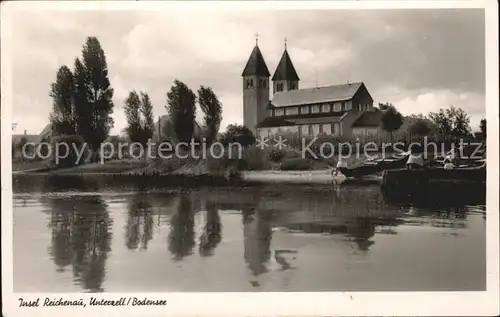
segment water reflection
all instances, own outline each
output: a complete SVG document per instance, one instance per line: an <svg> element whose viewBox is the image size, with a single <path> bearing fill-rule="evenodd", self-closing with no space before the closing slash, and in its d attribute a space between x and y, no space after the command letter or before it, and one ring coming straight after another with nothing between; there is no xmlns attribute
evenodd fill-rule
<svg viewBox="0 0 500 317"><path fill-rule="evenodd" d="M142 194L137 194L132 196L128 205L128 216L125 230L126 234L126 244L128 249L133 250L140 248L140 250L146 250L148 246L148 242L153 238L153 218L151 208L151 204L147 196Z"/></svg>
<svg viewBox="0 0 500 317"><path fill-rule="evenodd" d="M271 250L270 250L272 235L272 213L268 212L250 209L245 209L242 211L244 243L244 258L253 276L255 277L268 271L265 263L269 261L271 254Z"/></svg>
<svg viewBox="0 0 500 317"><path fill-rule="evenodd" d="M112 250L110 246L111 238L110 226L112 221L107 213L107 204L98 196L79 199L60 199L53 198L44 200L50 207L50 217L49 226L52 236L51 240L52 244L49 252L59 271L63 271L67 266L71 265L75 281L81 284L83 289L94 292L102 291L101 287L105 277L105 266L108 253Z"/></svg>
<svg viewBox="0 0 500 317"><path fill-rule="evenodd" d="M386 246L388 239L402 239L408 226L426 226L435 229L454 229L445 234L453 235L471 225L467 218L471 215L470 206L430 209L386 204L377 187L325 188L293 188L259 187L242 190L226 189L207 189L190 192L108 192L102 195L76 192L64 193L62 188L49 182L40 199L46 208L50 238L49 254L60 277L70 272L76 285L84 290L94 292L103 291L105 278L122 278L121 285L147 278L154 280L160 272L148 273L142 271L132 278L116 272L128 262L149 265L154 272L156 263L160 263L170 277L175 274L167 266L171 265L181 274L193 274L191 269L213 265L223 267L229 261L246 275L242 278L248 290L249 285L263 290L278 279L287 288L303 270L314 270L324 264L308 264L309 258L317 256L328 265L343 267L351 264L350 259L363 263L374 260ZM22 196L15 198L18 208L39 208L24 202L33 198ZM111 253L112 230L115 230L113 261L106 261ZM341 254L342 266L330 254ZM210 261L197 263L200 258L210 257ZM79 183L71 188L85 187L85 183ZM212 268L208 275L219 270ZM112 217L118 225L113 227ZM170 255L165 256L166 246ZM43 223L43 232L48 232ZM478 211L484 213L484 206ZM379 239L385 234L387 239ZM239 255L228 259L229 255Z"/></svg>
<svg viewBox="0 0 500 317"><path fill-rule="evenodd" d="M192 203L188 195L182 193L179 197L179 201L176 213L170 218L170 232L168 238L168 248L174 259L174 260L179 261L192 254L192 251L195 245L194 218L194 211L192 207Z"/></svg>
<svg viewBox="0 0 500 317"><path fill-rule="evenodd" d="M360 251L367 252L371 246L376 242L370 240L375 234L375 228L377 224L373 219L369 218L364 218L358 217L353 220L352 225L345 227L347 228L346 233L351 237L352 237L357 246Z"/></svg>
<svg viewBox="0 0 500 317"><path fill-rule="evenodd" d="M204 257L213 255L214 250L221 241L222 237L222 226L219 211L216 206L213 202L207 202L205 208L206 208L205 219L205 223L203 232L199 240L199 254Z"/></svg>

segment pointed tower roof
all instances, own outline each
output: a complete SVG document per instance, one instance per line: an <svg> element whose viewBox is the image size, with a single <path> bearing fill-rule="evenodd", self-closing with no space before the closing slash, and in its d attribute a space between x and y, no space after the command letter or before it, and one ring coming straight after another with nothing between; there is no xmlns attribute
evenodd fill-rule
<svg viewBox="0 0 500 317"><path fill-rule="evenodd" d="M269 77L270 73L265 62L262 54L257 44L255 46L243 71L242 76L251 76L253 75Z"/></svg>
<svg viewBox="0 0 500 317"><path fill-rule="evenodd" d="M279 62L275 72L272 78L273 81L282 80L298 81L300 80L294 67L290 57L287 51L286 46L283 54Z"/></svg>

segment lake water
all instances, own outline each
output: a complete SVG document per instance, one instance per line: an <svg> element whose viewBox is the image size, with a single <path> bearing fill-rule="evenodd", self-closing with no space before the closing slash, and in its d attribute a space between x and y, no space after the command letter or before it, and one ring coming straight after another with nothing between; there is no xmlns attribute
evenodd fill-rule
<svg viewBox="0 0 500 317"><path fill-rule="evenodd" d="M14 291L19 292L155 292L188 291L394 291L484 290L486 285L486 223L484 206L456 206L448 208L420 208L385 204L377 185L340 186L336 189L325 186L308 187L292 186L258 186L246 188L204 188L184 191L163 189L147 192L113 188L82 190L16 185L13 199L14 225Z"/></svg>

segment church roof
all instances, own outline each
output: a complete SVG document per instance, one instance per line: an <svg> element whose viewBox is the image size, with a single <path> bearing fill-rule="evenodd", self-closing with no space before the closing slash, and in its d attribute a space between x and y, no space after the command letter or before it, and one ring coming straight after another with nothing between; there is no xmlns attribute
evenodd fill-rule
<svg viewBox="0 0 500 317"><path fill-rule="evenodd" d="M296 106L301 105L314 104L327 102L344 101L352 99L358 90L364 85L361 81L357 83L354 83L315 88L301 89L288 91L276 92L271 102L276 107Z"/></svg>
<svg viewBox="0 0 500 317"><path fill-rule="evenodd" d="M270 73L265 62L262 54L257 44L253 50L242 73L242 76L253 76L253 75L269 77Z"/></svg>
<svg viewBox="0 0 500 317"><path fill-rule="evenodd" d="M279 62L275 72L272 78L273 81L282 80L298 81L300 80L294 67L290 57L286 49L285 50Z"/></svg>
<svg viewBox="0 0 500 317"><path fill-rule="evenodd" d="M261 121L257 126L257 128L272 127L287 126L291 126L309 124L314 124L335 123L340 121L345 113L341 114L330 115L320 114L298 115L294 116L280 117L268 117Z"/></svg>

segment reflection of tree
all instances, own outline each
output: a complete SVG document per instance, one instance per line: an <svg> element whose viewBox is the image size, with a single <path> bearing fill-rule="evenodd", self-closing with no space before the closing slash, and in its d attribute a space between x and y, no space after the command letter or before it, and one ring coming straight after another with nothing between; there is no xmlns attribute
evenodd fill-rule
<svg viewBox="0 0 500 317"><path fill-rule="evenodd" d="M105 204L101 199L97 197L90 201L79 205L75 215L74 226L75 229L72 235L72 242L76 255L73 260L74 274L82 283L85 289L93 291L101 290L101 286L104 279L105 271L105 262L107 258L107 254L110 250L110 243L111 233L109 230L111 223Z"/></svg>
<svg viewBox="0 0 500 317"><path fill-rule="evenodd" d="M257 276L268 271L265 264L270 258L271 253L270 249L272 234L272 213L268 212L262 212L256 211L255 213L249 209L244 209L243 212L244 238L244 258L249 268L254 276Z"/></svg>
<svg viewBox="0 0 500 317"><path fill-rule="evenodd" d="M151 214L151 205L146 196L138 195L133 195L131 201L128 206L128 217L125 230L126 232L126 244L129 249L136 249L141 244L140 249L147 249L148 242L152 239L153 233L153 218Z"/></svg>
<svg viewBox="0 0 500 317"><path fill-rule="evenodd" d="M194 213L189 197L181 194L177 211L170 219L170 224L171 226L169 236L169 250L174 257L175 260L182 260L183 258L192 254L192 250L195 244L194 229Z"/></svg>
<svg viewBox="0 0 500 317"><path fill-rule="evenodd" d="M372 238L375 234L375 230L376 224L371 218L364 218L358 217L353 219L353 223L347 226L347 234L353 237L356 244L361 251L368 251L371 245L375 242L368 239Z"/></svg>
<svg viewBox="0 0 500 317"><path fill-rule="evenodd" d="M201 256L208 256L212 255L215 248L221 241L221 231L222 227L218 209L216 208L215 204L207 202L206 209L206 222L203 233L200 238L199 252Z"/></svg>
<svg viewBox="0 0 500 317"><path fill-rule="evenodd" d="M70 242L72 227L74 202L71 200L57 199L53 199L52 202L49 224L49 228L51 229L52 243L48 253L50 254L58 268L58 271L64 271L65 267L71 264L73 254L73 250Z"/></svg>
<svg viewBox="0 0 500 317"><path fill-rule="evenodd" d="M105 264L110 247L111 234L109 230L112 222L106 209L106 204L98 197L90 197L80 200L49 199L51 213L49 226L52 230L52 246L49 252L60 271L67 265L72 264L74 279L80 282L85 290L94 291L100 291L105 275Z"/></svg>

